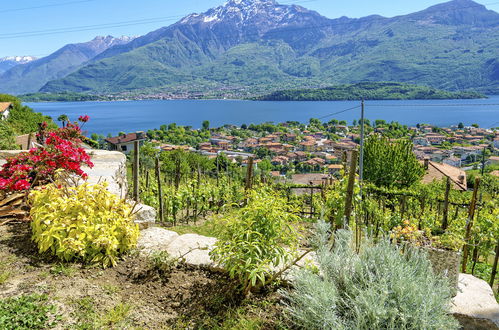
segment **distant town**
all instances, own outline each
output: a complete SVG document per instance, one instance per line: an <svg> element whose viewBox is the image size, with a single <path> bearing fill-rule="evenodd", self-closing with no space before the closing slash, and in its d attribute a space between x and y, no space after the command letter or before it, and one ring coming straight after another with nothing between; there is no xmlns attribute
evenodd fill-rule
<svg viewBox="0 0 499 330"><path fill-rule="evenodd" d="M159 129L144 132L130 133L104 139L96 135L92 138L101 140L101 147L130 153L133 149L134 142L138 140L142 144L147 142L164 151L181 150L195 152L213 158L220 154L224 154L230 159L244 166L250 157L254 158L254 162L270 170L273 176L284 176L290 174L317 173L333 175L342 169L346 152L359 147L360 141L360 124L356 121L350 126L344 121L332 120L325 124L317 119L311 119L307 125L296 122L289 122L278 124L243 125L239 127L230 124L219 128L209 128L209 122L202 123L204 128L198 130L173 124L163 126ZM496 152L499 147L499 130L481 128L477 125L467 126L460 124L445 128L424 124L408 127L395 122L389 123L383 120L377 120L372 123L366 120L366 137L372 134L381 134L391 139L410 138L414 145L413 152L421 162L430 162L437 172L442 172L442 176L454 176L457 184L465 183L462 178L467 170L479 169L483 166L499 164L499 157ZM494 174L499 177L499 170Z"/></svg>

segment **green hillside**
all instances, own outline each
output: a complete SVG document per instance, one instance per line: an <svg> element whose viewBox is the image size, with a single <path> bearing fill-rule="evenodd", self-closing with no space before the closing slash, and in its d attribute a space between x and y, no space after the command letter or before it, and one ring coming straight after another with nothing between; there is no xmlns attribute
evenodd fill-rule
<svg viewBox="0 0 499 330"><path fill-rule="evenodd" d="M301 89L277 91L260 97L255 98L255 100L273 101L329 101L352 100L404 100L427 99L466 99L485 98L485 95L475 92L451 92L418 85L390 82L384 82L380 83L372 82L363 83L344 85L315 89Z"/></svg>
<svg viewBox="0 0 499 330"><path fill-rule="evenodd" d="M473 90L485 93L499 93L499 14L469 0L454 0L417 13L391 18L372 16L360 19L345 18L329 20L303 8L292 16L303 15L286 24L273 21L257 24L265 19L240 23L242 27L227 19L209 25L195 21L184 20L160 31L149 41L147 35L138 39L136 48L130 46L125 51L91 63L66 77L46 84L40 91L56 93L65 91L98 93L147 92L197 92L207 95L242 93L261 95L278 90L298 88L316 88L369 81L395 81L430 86L434 88L453 91ZM246 34L246 29L260 29L258 36ZM274 26L265 30L265 24ZM281 6L295 11L291 6Z"/></svg>

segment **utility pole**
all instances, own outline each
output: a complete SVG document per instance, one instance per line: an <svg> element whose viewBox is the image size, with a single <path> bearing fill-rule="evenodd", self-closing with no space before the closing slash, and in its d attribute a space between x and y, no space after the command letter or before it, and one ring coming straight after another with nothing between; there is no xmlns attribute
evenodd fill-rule
<svg viewBox="0 0 499 330"><path fill-rule="evenodd" d="M139 169L140 159L139 161L140 153L140 146L139 141L134 141L134 149L133 170L133 197L136 202L139 202L140 193L139 188Z"/></svg>
<svg viewBox="0 0 499 330"><path fill-rule="evenodd" d="M485 146L483 149L482 156L482 163L481 174L483 178L485 167L485 160L486 154L485 156L486 150Z"/></svg>
<svg viewBox="0 0 499 330"><path fill-rule="evenodd" d="M361 191L361 196L362 194L362 186L363 178L364 158L364 133L365 135L364 128L364 118L365 104L364 99L362 99L361 106L361 122L360 143L360 151L359 172L359 176Z"/></svg>

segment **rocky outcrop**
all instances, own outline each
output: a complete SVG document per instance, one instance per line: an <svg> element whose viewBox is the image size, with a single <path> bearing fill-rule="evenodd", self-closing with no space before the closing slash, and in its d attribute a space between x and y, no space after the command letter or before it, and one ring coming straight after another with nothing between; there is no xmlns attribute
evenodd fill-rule
<svg viewBox="0 0 499 330"><path fill-rule="evenodd" d="M136 212L135 216L135 220L134 222L138 224L141 229L144 229L155 223L156 221L157 214L156 209L150 206L138 203L139 204L136 204L134 208L134 212Z"/></svg>
<svg viewBox="0 0 499 330"><path fill-rule="evenodd" d="M146 254L150 254L156 251L166 251L169 245L180 236L176 232L170 231L157 227L152 227L141 231L137 247L142 253Z"/></svg>
<svg viewBox="0 0 499 330"><path fill-rule="evenodd" d="M451 312L465 330L486 330L499 329L499 305L494 296L492 289L486 282L471 275L465 274L459 274L459 279L458 292L452 303Z"/></svg>
<svg viewBox="0 0 499 330"><path fill-rule="evenodd" d="M193 234L187 234L180 236L168 245L167 251L171 257L178 258L183 258L186 263L198 266L216 267L216 265L211 258L209 254L213 249L217 240L216 238L209 237Z"/></svg>

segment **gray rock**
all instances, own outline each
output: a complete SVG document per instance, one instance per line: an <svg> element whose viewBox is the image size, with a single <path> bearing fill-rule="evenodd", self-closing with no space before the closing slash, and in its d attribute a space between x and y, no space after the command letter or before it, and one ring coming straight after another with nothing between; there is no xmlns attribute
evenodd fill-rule
<svg viewBox="0 0 499 330"><path fill-rule="evenodd" d="M175 258L183 257L186 263L193 265L216 267L215 263L212 260L209 255L209 252L213 249L217 239L215 238L202 236L194 234L186 234L180 236L176 239L168 246L167 250L170 255Z"/></svg>
<svg viewBox="0 0 499 330"><path fill-rule="evenodd" d="M180 236L175 232L166 230L162 228L156 227L151 227L141 231L139 239L137 244L137 248L142 252L146 254L149 254L156 251L166 251L169 244L178 238Z"/></svg>
<svg viewBox="0 0 499 330"><path fill-rule="evenodd" d="M499 305L496 301L492 290L488 283L471 275L465 274L459 274L459 279L458 292L452 301L451 313L456 317L464 329L472 329L476 330L485 329L499 329Z"/></svg>
<svg viewBox="0 0 499 330"><path fill-rule="evenodd" d="M135 207L134 212L136 212L134 222L138 224L141 229L147 228L148 227L156 222L156 211L153 207L139 203Z"/></svg>

